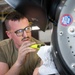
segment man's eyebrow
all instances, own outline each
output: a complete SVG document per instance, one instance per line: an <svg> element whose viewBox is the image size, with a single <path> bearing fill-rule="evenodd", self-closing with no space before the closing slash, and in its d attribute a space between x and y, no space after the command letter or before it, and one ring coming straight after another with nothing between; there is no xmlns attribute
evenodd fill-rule
<svg viewBox="0 0 75 75"><path fill-rule="evenodd" d="M16 30L16 31L21 30L23 30L27 28L27 27L31 27L29 26L25 27L26 28Z"/></svg>

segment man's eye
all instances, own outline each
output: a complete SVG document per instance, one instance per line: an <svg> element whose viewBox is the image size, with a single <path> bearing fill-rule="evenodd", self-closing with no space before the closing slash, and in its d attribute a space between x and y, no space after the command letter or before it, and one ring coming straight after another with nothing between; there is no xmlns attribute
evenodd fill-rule
<svg viewBox="0 0 75 75"><path fill-rule="evenodd" d="M31 27L28 27L24 30L31 30Z"/></svg>
<svg viewBox="0 0 75 75"><path fill-rule="evenodd" d="M20 30L16 31L16 33L20 33L24 31L23 30Z"/></svg>
<svg viewBox="0 0 75 75"><path fill-rule="evenodd" d="M29 30L29 28L24 29L27 30Z"/></svg>

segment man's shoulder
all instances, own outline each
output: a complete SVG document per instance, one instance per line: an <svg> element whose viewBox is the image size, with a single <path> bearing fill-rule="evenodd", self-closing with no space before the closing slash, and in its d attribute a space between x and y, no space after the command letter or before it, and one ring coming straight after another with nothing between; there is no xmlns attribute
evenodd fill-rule
<svg viewBox="0 0 75 75"><path fill-rule="evenodd" d="M1 40L0 43L0 47L5 45L10 44L11 40L9 39L3 39L5 40Z"/></svg>

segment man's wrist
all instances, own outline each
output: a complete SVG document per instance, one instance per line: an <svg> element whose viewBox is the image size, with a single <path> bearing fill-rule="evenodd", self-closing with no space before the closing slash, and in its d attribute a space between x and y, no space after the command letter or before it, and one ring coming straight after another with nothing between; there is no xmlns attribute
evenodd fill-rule
<svg viewBox="0 0 75 75"><path fill-rule="evenodd" d="M20 68L21 67L24 65L16 61L15 64L15 66Z"/></svg>

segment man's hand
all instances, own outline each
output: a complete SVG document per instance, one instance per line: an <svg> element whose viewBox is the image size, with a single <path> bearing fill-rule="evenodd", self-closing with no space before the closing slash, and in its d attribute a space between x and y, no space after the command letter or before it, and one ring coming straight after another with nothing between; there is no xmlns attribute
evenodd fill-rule
<svg viewBox="0 0 75 75"><path fill-rule="evenodd" d="M18 51L18 57L16 63L21 66L21 64L22 66L25 61L26 55L31 52L35 52L37 50L29 47L29 46L33 44L35 44L35 42L27 41L25 41L21 46Z"/></svg>

